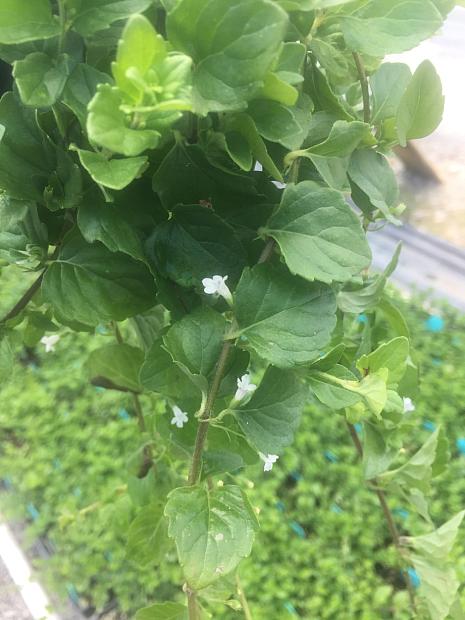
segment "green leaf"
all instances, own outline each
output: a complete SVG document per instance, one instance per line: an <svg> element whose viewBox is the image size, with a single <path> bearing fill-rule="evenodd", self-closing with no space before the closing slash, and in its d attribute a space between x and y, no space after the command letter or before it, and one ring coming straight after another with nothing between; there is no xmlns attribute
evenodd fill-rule
<svg viewBox="0 0 465 620"><path fill-rule="evenodd" d="M405 337L397 337L386 343L381 344L376 350L367 355L362 355L357 361L357 368L363 375L377 371L382 368L388 369L388 385L398 384L405 373L409 354L409 340Z"/></svg>
<svg viewBox="0 0 465 620"><path fill-rule="evenodd" d="M167 23L168 37L175 47L190 55L196 63L193 80L194 86L194 107L199 114L216 111L244 109L246 102L254 97L263 85L265 77L278 51L286 30L287 16L277 5L267 0L243 0L233 4L228 0L181 0L168 15Z"/></svg>
<svg viewBox="0 0 465 620"><path fill-rule="evenodd" d="M86 128L87 114L87 108L89 103L97 92L97 85L104 83L108 83L112 80L107 74L99 71L93 67L83 63L79 63L73 70L67 81L62 94L63 103L69 107L77 117L83 128Z"/></svg>
<svg viewBox="0 0 465 620"><path fill-rule="evenodd" d="M360 313L374 308L381 300L387 280L396 268L401 249L401 242L397 246L393 256L383 273L375 277L371 283L360 288L353 290L342 291L338 293L337 298L338 307L344 312L351 313Z"/></svg>
<svg viewBox="0 0 465 620"><path fill-rule="evenodd" d="M302 151L298 151L298 156L304 156L315 155L327 157L345 157L351 155L363 139L370 139L370 128L368 124L357 121L348 122L346 121L336 121L333 126L328 137L322 142Z"/></svg>
<svg viewBox="0 0 465 620"><path fill-rule="evenodd" d="M129 527L127 535L126 554L127 558L142 566L146 566L155 562L158 564L162 561L168 546L167 530L167 526L163 511L163 505L156 503L152 503L142 508Z"/></svg>
<svg viewBox="0 0 465 620"><path fill-rule="evenodd" d="M73 16L72 23L72 27L80 34L85 37L91 35L100 30L104 30L114 22L118 20L124 19L136 13L139 13L147 9L151 5L151 0L67 0L67 5Z"/></svg>
<svg viewBox="0 0 465 620"><path fill-rule="evenodd" d="M433 467L435 462L438 457L437 452L439 446L444 450L444 444L439 445L439 439L440 429L436 429L418 451L405 463L396 469L388 471L379 476L379 480L386 483L394 482L408 488L415 488L425 493L429 492L432 476L433 478Z"/></svg>
<svg viewBox="0 0 465 620"><path fill-rule="evenodd" d="M444 97L442 93L441 81L434 67L430 61L426 60L421 63L416 70L400 101L397 113L397 132L400 144L404 147L409 139L423 138L435 130L441 121L444 109Z"/></svg>
<svg viewBox="0 0 465 620"><path fill-rule="evenodd" d="M140 370L139 380L145 389L161 394L162 396L171 400L183 410L196 411L200 408L201 396L192 382L179 366L174 363L170 355L162 346L162 341L159 340L154 343L147 353L143 364Z"/></svg>
<svg viewBox="0 0 465 620"><path fill-rule="evenodd" d="M170 220L156 227L146 244L147 254L151 262L159 272L182 286L199 288L203 278L218 274L228 275L232 282L236 281L246 263L246 256L243 246L237 238L234 230L212 211L199 205L181 205L174 209Z"/></svg>
<svg viewBox="0 0 465 620"><path fill-rule="evenodd" d="M339 409L354 406L361 402L368 410L372 414L379 418L387 399L387 389L386 385L387 369L381 369L363 378L359 381L352 373L342 366L337 366L329 372L313 371L309 376L310 386L318 399L330 408ZM360 406L360 413L364 413Z"/></svg>
<svg viewBox="0 0 465 620"><path fill-rule="evenodd" d="M321 351L329 342L331 333L336 324L334 295L330 288L320 283L310 284L296 277L291 277L285 269L280 266L259 265L251 269L246 268L236 289L235 303L236 317L238 325L237 335L241 336L240 344L253 350L264 359L277 366L288 367L300 363L312 361L320 356Z"/></svg>
<svg viewBox="0 0 465 620"><path fill-rule="evenodd" d="M396 223L397 219L391 214L390 210L398 205L399 193L397 181L394 173L386 157L380 153L370 149L361 149L355 151L351 156L348 173L351 180L368 198L371 204L375 209L379 209L387 219Z"/></svg>
<svg viewBox="0 0 465 620"><path fill-rule="evenodd" d="M183 604L168 602L156 603L138 610L133 620L188 620L188 612L186 607Z"/></svg>
<svg viewBox="0 0 465 620"><path fill-rule="evenodd" d="M401 63L386 63L382 64L376 72L370 77L370 86L372 94L372 115L371 119L374 124L379 123L389 118L395 118L397 114L397 110L402 97L411 79L412 75L408 65Z"/></svg>
<svg viewBox="0 0 465 620"><path fill-rule="evenodd" d="M276 212L272 215L265 228L261 230L262 234L273 237L277 242L291 272L310 280L317 279L324 282L345 281L369 265L371 258L371 252L359 220L341 194L333 190L322 187L311 181L305 181L295 185L288 185L283 194L281 204Z"/></svg>
<svg viewBox="0 0 465 620"><path fill-rule="evenodd" d="M277 76L282 80L293 85L303 82L302 68L303 68L306 51L306 48L304 44L296 42L287 42L282 45L281 51L275 71Z"/></svg>
<svg viewBox="0 0 465 620"><path fill-rule="evenodd" d="M122 189L131 183L134 179L140 175L146 166L148 159L144 156L120 159L110 159L102 153L88 151L76 148L82 165L96 182L106 187L117 190Z"/></svg>
<svg viewBox="0 0 465 620"><path fill-rule="evenodd" d="M43 281L42 290L45 300L50 303L57 312L71 320L95 325L104 320L123 320L148 309L155 304L155 287L152 275L142 263L118 252L112 253L100 243L89 244L75 231L66 237L57 258L48 268Z"/></svg>
<svg viewBox="0 0 465 620"><path fill-rule="evenodd" d="M257 524L253 511L246 497L238 486L229 485L211 490L195 486L174 489L169 495L164 514L169 518L169 536L175 539L179 559L189 586L195 589L202 589L234 570L242 558L250 554Z"/></svg>
<svg viewBox="0 0 465 620"><path fill-rule="evenodd" d="M445 562L448 558L457 537L459 528L465 515L465 511L461 511L452 518L437 529L427 534L414 537L403 537L403 542L414 549L417 553L426 558L429 558L434 561Z"/></svg>
<svg viewBox="0 0 465 620"><path fill-rule="evenodd" d="M269 367L265 373L259 386L248 403L233 412L248 441L259 451L265 454L280 454L293 440L295 432L299 426L301 413L306 402L307 391L302 383L292 371Z"/></svg>
<svg viewBox="0 0 465 620"><path fill-rule="evenodd" d="M206 378L213 372L223 346L226 324L224 316L205 306L195 310L173 325L164 337L164 343L174 361L185 367L194 375L200 375Z"/></svg>
<svg viewBox="0 0 465 620"><path fill-rule="evenodd" d="M137 392L141 392L141 385L139 381L139 372L144 359L143 350L124 343L106 345L91 352L86 362L85 366L87 375L92 383L96 385L104 385L104 387L114 387L114 389L123 389Z"/></svg>
<svg viewBox="0 0 465 620"><path fill-rule="evenodd" d="M341 17L340 21L345 40L349 48L371 56L378 56L383 57L388 54L397 53L409 50L434 34L442 25L442 16L430 0L372 0L350 15Z"/></svg>
<svg viewBox="0 0 465 620"><path fill-rule="evenodd" d="M99 196L90 195L83 203L78 210L77 220L80 231L88 243L101 242L112 252L122 252L137 260L145 262L145 256L142 242L133 218L133 212L124 209L113 203L107 203Z"/></svg>
<svg viewBox="0 0 465 620"><path fill-rule="evenodd" d="M413 565L419 576L421 581L419 591L420 596L425 600L431 618L435 620L444 620L448 617L457 595L460 583L453 568L439 564L433 563L429 560L412 553L411 560Z"/></svg>
<svg viewBox="0 0 465 620"><path fill-rule="evenodd" d="M41 52L36 52L28 55L25 59L15 62L13 70L13 74L22 101L25 105L38 108L52 106L60 96L62 92L70 72L70 67L69 56L66 54L60 54L57 58L53 58Z"/></svg>
<svg viewBox="0 0 465 620"><path fill-rule="evenodd" d="M388 469L394 458L397 451L387 445L382 433L378 428L371 424L365 422L364 427L363 452L363 462L364 476L366 480L372 480Z"/></svg>
<svg viewBox="0 0 465 620"><path fill-rule="evenodd" d="M42 202L44 189L47 185L50 174L56 168L55 151L38 126L34 111L20 105L13 93L6 93L0 101L0 187L12 198Z"/></svg>
<svg viewBox="0 0 465 620"><path fill-rule="evenodd" d="M14 44L39 39L44 39L52 37L59 33L59 23L53 17L49 0L35 0L32 2L19 2L16 0L3 0L0 4L0 43L5 44Z"/></svg>
<svg viewBox="0 0 465 620"><path fill-rule="evenodd" d="M148 19L140 15L133 15L127 22L118 45L116 60L112 65L112 72L115 78L116 84L121 90L136 99L140 96L140 88L128 77L131 71L136 71L138 76L143 77L152 66L155 60L163 60L166 56L166 45L162 36L158 35Z"/></svg>
<svg viewBox="0 0 465 620"><path fill-rule="evenodd" d="M138 155L146 149L153 149L157 146L160 136L158 131L151 129L135 129L130 126L130 119L119 107L124 103L119 90L107 84L100 84L97 93L88 105L87 129L90 140L111 151L125 155L129 157Z"/></svg>
<svg viewBox="0 0 465 620"><path fill-rule="evenodd" d="M32 202L15 200L4 194L0 194L0 259L12 263L21 264L35 268L37 264L45 260L48 246L48 236L46 227L39 219L36 205Z"/></svg>
<svg viewBox="0 0 465 620"><path fill-rule="evenodd" d="M292 150L300 147L307 135L312 103L306 95L302 95L299 101L295 107L288 107L280 103L263 99L257 99L249 103L248 112L254 121L259 133L267 140L281 144L285 147Z"/></svg>

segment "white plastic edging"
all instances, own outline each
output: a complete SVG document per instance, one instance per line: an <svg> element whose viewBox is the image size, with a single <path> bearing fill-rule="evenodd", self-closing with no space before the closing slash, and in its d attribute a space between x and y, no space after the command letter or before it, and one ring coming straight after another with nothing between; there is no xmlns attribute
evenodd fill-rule
<svg viewBox="0 0 465 620"><path fill-rule="evenodd" d="M50 601L39 583L32 579L32 572L29 564L24 554L18 545L10 530L6 524L1 522L1 514L0 516L0 557L17 587L25 604L30 612L34 620L59 620L58 616L50 612Z"/></svg>

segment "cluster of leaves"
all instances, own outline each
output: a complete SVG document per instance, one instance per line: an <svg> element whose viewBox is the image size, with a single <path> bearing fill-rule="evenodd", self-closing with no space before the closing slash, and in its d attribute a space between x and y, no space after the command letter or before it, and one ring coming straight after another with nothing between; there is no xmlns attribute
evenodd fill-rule
<svg viewBox="0 0 465 620"><path fill-rule="evenodd" d="M91 333L100 322L111 322L117 340L92 352L85 368L92 383L131 393L141 429L138 480L154 475L161 485L129 529L129 538L144 558L147 548L160 562L174 541L184 576L188 604L161 602L139 611L136 620L207 617L210 600L224 597L225 579L250 552L258 521L238 480L218 485L216 477L233 474L262 457L267 468L292 441L306 402L312 397L346 417L348 424L363 423L363 469L384 503L384 488L403 494L431 527L426 500L431 480L445 468L445 440L439 431L409 460L401 452L405 422L402 397L413 395L417 371L404 319L383 289L398 257L377 277L367 275L371 255L365 232L370 223L395 219L399 211L397 186L386 156L392 146L429 134L441 120L443 102L439 77L427 60L412 74L404 64L380 63L384 55L409 49L436 32L453 3L442 0L353 0L160 0L56 0L38 0L30 7L6 0L0 8L0 57L13 64L14 88L0 100L0 258L40 275L2 321L0 370L7 376L17 343L36 344L45 332L66 329ZM458 582L446 556L462 515L434 535L446 545L412 536L401 539L393 530L394 542L407 566L413 563L421 575L428 614L445 619L455 602ZM174 412L175 429L167 416L144 416L139 397L143 392L158 394ZM259 386L237 397L236 381L245 375ZM378 328L380 316L390 321L394 338ZM354 330L354 314L368 313L362 330ZM128 319L131 325L121 331L116 323ZM358 210L349 205L343 193L350 194ZM206 295L219 280L218 295Z"/></svg>

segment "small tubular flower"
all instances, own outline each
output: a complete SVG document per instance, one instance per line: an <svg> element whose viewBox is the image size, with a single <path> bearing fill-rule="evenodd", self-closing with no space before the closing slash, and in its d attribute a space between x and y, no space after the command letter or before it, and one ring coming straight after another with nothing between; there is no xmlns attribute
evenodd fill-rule
<svg viewBox="0 0 465 620"><path fill-rule="evenodd" d="M222 297L226 300L229 305L232 305L232 295L226 283L228 276L215 275L210 278L206 278L202 279L202 284L204 287L204 293L211 295L218 295Z"/></svg>
<svg viewBox="0 0 465 620"><path fill-rule="evenodd" d="M55 351L55 346L60 339L60 337L57 333L49 336L43 336L40 340L40 342L44 345L46 353Z"/></svg>
<svg viewBox="0 0 465 620"><path fill-rule="evenodd" d="M182 428L187 421L188 421L188 417L187 413L182 411L178 406L175 405L172 407L173 417L171 420L171 424L176 426L178 428Z"/></svg>
<svg viewBox="0 0 465 620"><path fill-rule="evenodd" d="M237 379L237 389L235 395L235 400L242 400L246 395L255 391L257 387L255 384L251 383L251 379L249 374L244 374L243 376Z"/></svg>
<svg viewBox="0 0 465 620"><path fill-rule="evenodd" d="M271 471L275 462L279 459L279 455L269 454L266 455L262 453L259 453L259 455L264 464L263 470L266 472Z"/></svg>

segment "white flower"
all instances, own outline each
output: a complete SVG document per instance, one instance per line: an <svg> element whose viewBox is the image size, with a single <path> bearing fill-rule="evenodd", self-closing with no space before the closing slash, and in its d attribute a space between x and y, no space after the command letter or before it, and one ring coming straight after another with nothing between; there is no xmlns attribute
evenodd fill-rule
<svg viewBox="0 0 465 620"><path fill-rule="evenodd" d="M242 377L237 379L237 389L235 395L235 400L239 400L243 399L246 395L255 391L257 387L256 385L250 382L250 375L245 373Z"/></svg>
<svg viewBox="0 0 465 620"><path fill-rule="evenodd" d="M178 406L174 405L172 408L173 414L173 418L171 419L171 423L172 425L176 425L177 428L182 428L187 421L188 421L188 417L187 413L182 411Z"/></svg>
<svg viewBox="0 0 465 620"><path fill-rule="evenodd" d="M215 275L211 278L206 278L202 279L202 283L204 287L204 293L214 295L219 295L223 297L228 303L228 304L232 304L232 296L230 291L226 283L228 276Z"/></svg>
<svg viewBox="0 0 465 620"><path fill-rule="evenodd" d="M404 409L404 413L411 412L415 410L415 406L410 398L406 397L403 398Z"/></svg>
<svg viewBox="0 0 465 620"><path fill-rule="evenodd" d="M53 334L55 335L47 336L43 336L40 341L45 347L45 351L46 353L54 351L56 343L60 340L60 336L57 334Z"/></svg>
<svg viewBox="0 0 465 620"><path fill-rule="evenodd" d="M260 457L264 463L264 468L263 468L265 472L270 471L272 470L273 466L274 463L279 459L279 455L270 454L266 455L262 453L258 453Z"/></svg>

